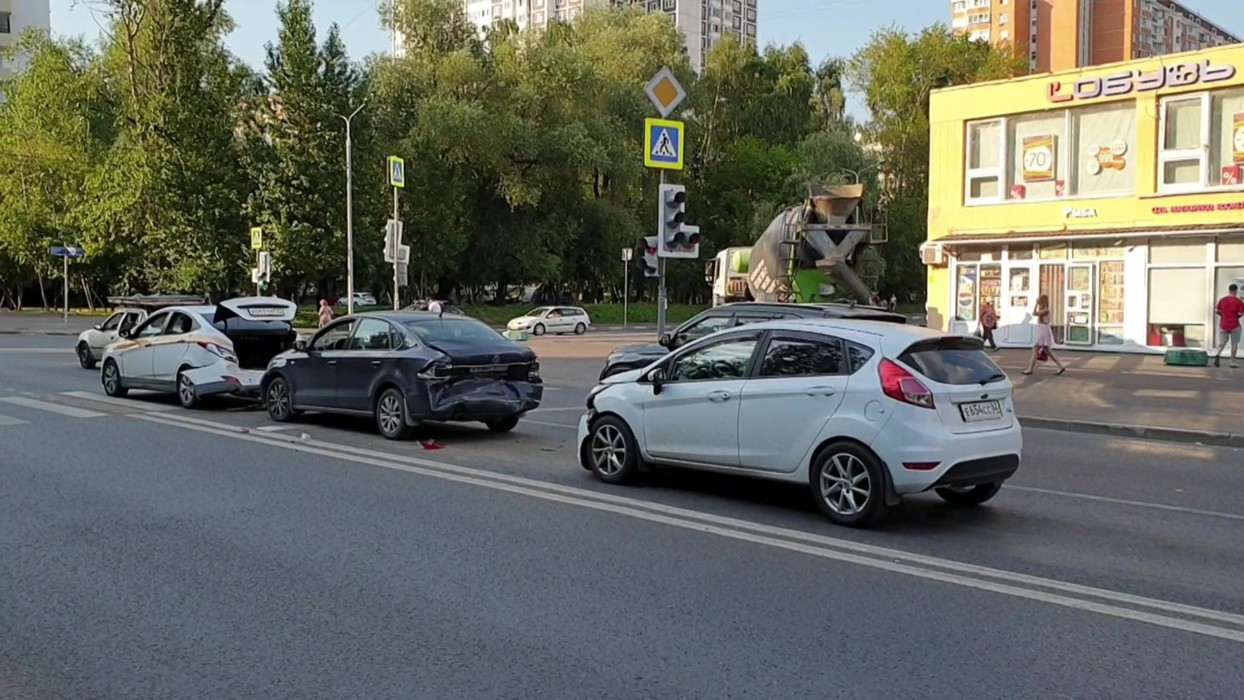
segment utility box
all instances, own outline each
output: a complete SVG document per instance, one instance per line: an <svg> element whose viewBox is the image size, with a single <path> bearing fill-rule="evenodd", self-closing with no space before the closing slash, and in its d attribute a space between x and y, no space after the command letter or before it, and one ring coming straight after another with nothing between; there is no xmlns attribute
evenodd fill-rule
<svg viewBox="0 0 1244 700"><path fill-rule="evenodd" d="M1188 348L1170 348L1166 350L1164 358L1164 364L1176 366L1190 366L1203 367L1208 365L1208 355L1206 351L1202 349Z"/></svg>

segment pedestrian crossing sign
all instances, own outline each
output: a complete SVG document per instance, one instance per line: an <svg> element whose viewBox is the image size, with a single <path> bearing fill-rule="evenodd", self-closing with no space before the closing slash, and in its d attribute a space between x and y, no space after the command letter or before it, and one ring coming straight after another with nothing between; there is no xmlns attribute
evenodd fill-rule
<svg viewBox="0 0 1244 700"><path fill-rule="evenodd" d="M391 187L404 189L404 184L405 180L404 173L404 159L396 156L389 156L388 162L389 183Z"/></svg>
<svg viewBox="0 0 1244 700"><path fill-rule="evenodd" d="M673 170L682 170L684 155L684 123L680 121L649 118L645 121L644 162L646 167Z"/></svg>

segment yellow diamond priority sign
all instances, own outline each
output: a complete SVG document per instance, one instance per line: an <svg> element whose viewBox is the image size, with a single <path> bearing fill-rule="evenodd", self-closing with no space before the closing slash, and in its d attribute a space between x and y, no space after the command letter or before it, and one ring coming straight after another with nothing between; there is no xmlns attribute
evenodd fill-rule
<svg viewBox="0 0 1244 700"><path fill-rule="evenodd" d="M667 117L686 97L685 91L673 74L669 67L663 67L645 87L645 92L653 105L657 110L661 117Z"/></svg>

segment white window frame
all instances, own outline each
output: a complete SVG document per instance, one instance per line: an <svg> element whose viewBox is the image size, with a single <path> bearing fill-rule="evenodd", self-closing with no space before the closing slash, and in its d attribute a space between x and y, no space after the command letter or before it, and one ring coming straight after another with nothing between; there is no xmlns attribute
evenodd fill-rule
<svg viewBox="0 0 1244 700"><path fill-rule="evenodd" d="M965 135L965 149L963 154L964 168L963 197L965 205L997 204L1006 201L1009 191L1008 178L1005 173L1007 166L1007 119L1004 117L967 121ZM998 160L998 165L993 167L971 168L971 154L974 143L974 126L997 123L1000 130ZM975 180L987 179L992 177L998 182L998 193L996 197L973 198L971 194L971 183Z"/></svg>
<svg viewBox="0 0 1244 700"><path fill-rule="evenodd" d="M1160 121L1159 119L1157 178L1158 192L1164 194L1177 194L1204 191L1208 185L1208 166L1210 147L1210 137L1211 105L1210 94L1206 93L1188 94L1166 97L1160 101ZM1169 105L1174 103L1194 101L1198 100L1201 106L1200 133L1200 144L1197 148L1168 150L1165 147ZM1165 183L1166 166L1173 162L1183 162L1197 160L1200 167L1198 181L1193 183Z"/></svg>

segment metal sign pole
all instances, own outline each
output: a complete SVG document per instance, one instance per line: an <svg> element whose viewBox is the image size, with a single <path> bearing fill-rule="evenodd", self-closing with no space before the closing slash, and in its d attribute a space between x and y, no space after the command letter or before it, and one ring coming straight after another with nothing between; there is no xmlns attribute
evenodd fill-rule
<svg viewBox="0 0 1244 700"><path fill-rule="evenodd" d="M658 257L658 297L657 301L658 305L658 318L657 322L658 328L658 337L665 333L666 321L667 295L666 280L666 257ZM661 185L665 185L665 173L662 169L659 174L659 181ZM661 232L658 227L658 244L660 244L660 238ZM658 202L658 207L662 206L662 202Z"/></svg>
<svg viewBox="0 0 1244 700"><path fill-rule="evenodd" d="M261 260L261 255L262 251L256 250L256 270L255 295L256 297L261 296L261 286L259 280L262 275Z"/></svg>
<svg viewBox="0 0 1244 700"><path fill-rule="evenodd" d="M393 308L396 312L400 308L399 295L399 279L398 275L399 265L399 257L398 252L401 246L394 246L395 250L393 266ZM399 195L397 187L393 187L393 217L394 221L399 221Z"/></svg>
<svg viewBox="0 0 1244 700"><path fill-rule="evenodd" d="M68 247L66 244L66 253L63 259L63 273L64 277L63 292L64 296L63 303L63 322L67 324L69 315L69 278L68 274L69 268L69 262Z"/></svg>
<svg viewBox="0 0 1244 700"><path fill-rule="evenodd" d="M623 325L624 329L627 325L628 317L629 293L629 261L624 257L623 261L624 273L624 283L623 298L624 304Z"/></svg>

